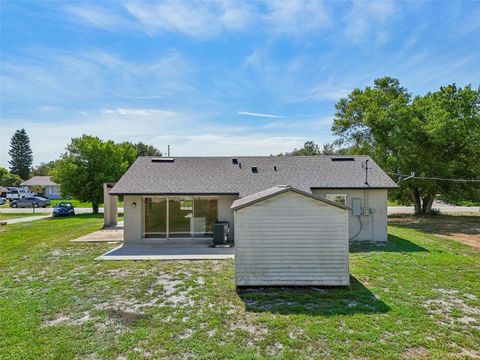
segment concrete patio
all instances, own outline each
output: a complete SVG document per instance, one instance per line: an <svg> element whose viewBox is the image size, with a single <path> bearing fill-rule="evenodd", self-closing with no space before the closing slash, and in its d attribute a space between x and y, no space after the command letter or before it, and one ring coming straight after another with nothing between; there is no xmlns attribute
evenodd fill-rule
<svg viewBox="0 0 480 360"><path fill-rule="evenodd" d="M203 246L188 247L186 246L175 247L171 246L133 246L121 245L96 258L96 260L209 260L234 259L234 247L218 248Z"/></svg>
<svg viewBox="0 0 480 360"><path fill-rule="evenodd" d="M123 222L120 222L118 225L104 228L100 230L86 235L76 239L70 241L72 242L109 242L107 243L116 242L123 242Z"/></svg>

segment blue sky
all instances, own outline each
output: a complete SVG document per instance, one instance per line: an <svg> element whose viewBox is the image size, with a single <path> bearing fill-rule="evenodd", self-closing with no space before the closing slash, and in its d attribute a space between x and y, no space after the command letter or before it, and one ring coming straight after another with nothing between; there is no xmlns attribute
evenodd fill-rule
<svg viewBox="0 0 480 360"><path fill-rule="evenodd" d="M162 1L92 2L70 1L1 1L0 165L8 165L8 142L15 129L25 127L31 138L35 164L57 158L71 138L85 133L119 141L142 141L164 150L171 144L173 155L269 155L301 147L304 141L313 140L321 144L333 140L330 130L336 102L356 87L370 86L375 78L387 75L395 77L414 94L422 94L450 83L480 85L480 2L407 1L352 2L278 1Z"/></svg>

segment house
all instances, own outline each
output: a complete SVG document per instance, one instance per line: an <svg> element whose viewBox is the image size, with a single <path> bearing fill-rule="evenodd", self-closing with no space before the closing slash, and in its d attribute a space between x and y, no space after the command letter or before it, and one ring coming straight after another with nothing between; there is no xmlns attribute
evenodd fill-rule
<svg viewBox="0 0 480 360"><path fill-rule="evenodd" d="M140 157L116 184L104 184L105 204L115 204L116 194L124 197L124 247L127 251L131 247L147 248L150 253L153 246L157 246L155 251L164 247L211 246L213 233L221 226L217 223L228 223L231 230L229 239L235 242L235 280L237 286L269 286L273 285L298 286L327 285L343 286L349 284L349 241L387 241L387 190L398 187L373 160L366 156L346 156L270 157ZM107 205L105 211L106 223L111 223L115 213L109 210Z"/></svg>
<svg viewBox="0 0 480 360"><path fill-rule="evenodd" d="M139 157L110 191L110 195L124 195L124 240L126 244L159 244L175 239L187 239L198 243L211 241L215 221L227 221L232 229L231 240L235 240L238 231L234 217L235 209L239 199L282 185L287 185L295 189L350 208L348 212L348 240L353 241L387 241L387 190L398 187L379 166L369 156L317 156L305 157L244 156L238 157ZM338 209L330 205L332 212ZM291 209L292 213L300 209Z"/></svg>
<svg viewBox="0 0 480 360"><path fill-rule="evenodd" d="M35 176L21 183L21 185L29 187L29 191L33 187L41 188L43 192L45 197L49 199L61 199L60 185L52 181L50 176Z"/></svg>

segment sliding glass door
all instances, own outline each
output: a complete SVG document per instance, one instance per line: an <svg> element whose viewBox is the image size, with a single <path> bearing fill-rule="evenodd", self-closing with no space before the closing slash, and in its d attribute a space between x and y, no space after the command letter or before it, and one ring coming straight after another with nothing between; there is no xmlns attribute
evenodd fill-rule
<svg viewBox="0 0 480 360"><path fill-rule="evenodd" d="M167 238L167 198L153 197L155 198L145 198L144 205L144 238Z"/></svg>
<svg viewBox="0 0 480 360"><path fill-rule="evenodd" d="M144 238L199 238L212 237L213 229L213 225L218 217L218 199L215 197L200 196L190 197L171 196L173 197L148 197L144 199Z"/></svg>
<svg viewBox="0 0 480 360"><path fill-rule="evenodd" d="M168 214L168 225L169 223L168 236L170 238L186 238L191 237L193 226L193 199L188 197L183 198L181 197L169 197L168 200L169 211Z"/></svg>
<svg viewBox="0 0 480 360"><path fill-rule="evenodd" d="M194 197L194 237L197 238L208 237L212 237L213 231L213 225L218 218L218 201L216 198L200 197Z"/></svg>

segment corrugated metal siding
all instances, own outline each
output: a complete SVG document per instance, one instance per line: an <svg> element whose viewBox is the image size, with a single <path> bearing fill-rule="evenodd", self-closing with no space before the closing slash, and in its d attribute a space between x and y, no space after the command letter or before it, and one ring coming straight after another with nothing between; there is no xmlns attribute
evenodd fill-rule
<svg viewBox="0 0 480 360"><path fill-rule="evenodd" d="M348 250L348 216L347 211L292 192L288 192L236 211L235 218L235 259L236 281L237 286L260 285L349 285Z"/></svg>

